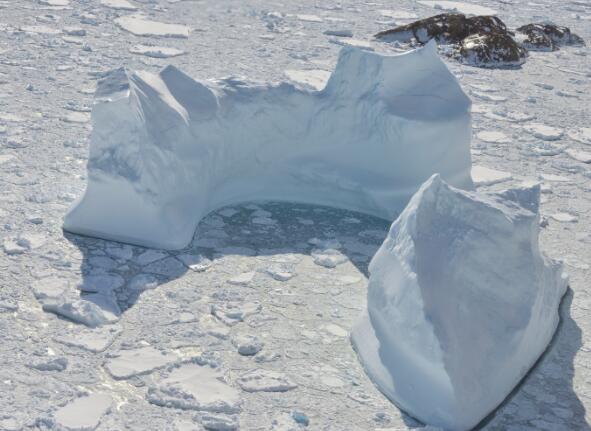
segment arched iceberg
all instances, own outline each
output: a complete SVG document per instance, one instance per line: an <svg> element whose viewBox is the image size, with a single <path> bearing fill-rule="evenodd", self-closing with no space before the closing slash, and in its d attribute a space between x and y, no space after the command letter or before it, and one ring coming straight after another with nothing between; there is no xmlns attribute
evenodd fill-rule
<svg viewBox="0 0 591 431"><path fill-rule="evenodd" d="M354 48L342 48L336 68L322 91L308 91L286 83L275 85L255 85L233 78L206 82L196 81L170 65L157 75L144 72L130 73L123 69L113 71L99 84L93 109L87 190L65 217L64 229L76 233L152 247L179 249L189 244L200 218L221 206L252 200L278 200L327 205L355 210L391 219L400 212L418 187L435 172L457 187L472 188L470 173L470 101L436 53L436 45L432 44L402 55L387 56Z"/></svg>

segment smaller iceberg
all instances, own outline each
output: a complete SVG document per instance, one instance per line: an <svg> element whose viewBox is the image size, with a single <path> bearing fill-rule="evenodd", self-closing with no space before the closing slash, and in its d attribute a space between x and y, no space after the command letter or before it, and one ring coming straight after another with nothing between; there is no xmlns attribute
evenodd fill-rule
<svg viewBox="0 0 591 431"><path fill-rule="evenodd" d="M370 264L370 273L367 310L352 331L352 341L368 374L383 393L405 411L428 424L450 430L470 430L499 405L525 375L547 347L559 322L558 306L568 286L561 265L545 257L539 250L539 186L509 190L499 193L477 193L456 189L435 175L424 183L392 226L386 239Z"/></svg>

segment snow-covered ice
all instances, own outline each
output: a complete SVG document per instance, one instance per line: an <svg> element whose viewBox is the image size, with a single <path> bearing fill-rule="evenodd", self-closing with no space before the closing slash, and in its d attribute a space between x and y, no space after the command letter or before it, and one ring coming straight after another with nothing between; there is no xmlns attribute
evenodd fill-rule
<svg viewBox="0 0 591 431"><path fill-rule="evenodd" d="M158 350L151 346L147 346L136 349L124 350L120 350L115 357L109 359L105 364L105 368L111 376L117 379L126 379L131 377L149 373L157 369L162 368L179 360L179 358L176 354Z"/></svg>
<svg viewBox="0 0 591 431"><path fill-rule="evenodd" d="M148 36L179 38L188 38L190 33L190 28L185 25L159 22L150 20L142 16L131 15L133 16L123 16L115 19L115 23L124 30L129 32L137 36Z"/></svg>
<svg viewBox="0 0 591 431"><path fill-rule="evenodd" d="M393 223L386 239L370 263L367 311L353 329L352 339L368 373L382 392L403 409L428 424L452 430L468 430L473 428L507 396L545 350L559 322L558 306L568 284L561 265L540 254L538 242L539 222L539 187L510 189L499 193L481 193L461 191L446 184L438 175L434 175L416 193L398 219Z"/></svg>
<svg viewBox="0 0 591 431"><path fill-rule="evenodd" d="M252 85L236 79L219 80L216 85L194 80L174 67L167 67L157 75L141 72L131 74L122 69L111 72L99 85L93 110L93 126L87 191L66 216L64 227L68 231L143 245L174 249L188 244L200 219L215 208L247 200L268 199L327 204L389 218L397 214L420 184L436 171L451 183L462 188L471 188L470 169L470 102L437 54L434 43L422 48L402 55L386 56L352 48L342 49L337 65L324 90L317 92L294 88L290 85ZM255 222L275 223L271 218L257 217ZM202 169L215 162L215 169ZM424 96L414 97L418 88Z"/></svg>
<svg viewBox="0 0 591 431"><path fill-rule="evenodd" d="M101 419L109 410L112 404L112 399L107 393L93 393L88 395L84 395L75 399L71 402L58 410L54 416L56 424L63 429L70 431L91 431L97 428L100 423Z"/></svg>
<svg viewBox="0 0 591 431"><path fill-rule="evenodd" d="M239 392L223 381L223 377L219 371L208 366L189 363L180 366L172 370L168 376L149 388L146 396L149 402L161 406L189 410L194 410L223 413L238 413L241 409L241 400Z"/></svg>

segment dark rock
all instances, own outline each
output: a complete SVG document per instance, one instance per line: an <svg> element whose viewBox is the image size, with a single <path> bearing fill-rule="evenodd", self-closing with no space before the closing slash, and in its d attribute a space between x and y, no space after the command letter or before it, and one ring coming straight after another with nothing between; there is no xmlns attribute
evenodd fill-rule
<svg viewBox="0 0 591 431"><path fill-rule="evenodd" d="M423 44L434 38L441 45L453 45L452 50L446 49L444 53L457 58L463 63L481 67L514 67L523 64L528 52L515 41L505 25L499 18L492 16L480 16L470 17L457 13L451 14L441 14L376 34L376 38L388 42L397 41L403 43L416 43Z"/></svg>
<svg viewBox="0 0 591 431"><path fill-rule="evenodd" d="M415 22L378 33L374 37L382 40L388 42L396 41L404 43L410 43L413 39L422 44L426 44L429 40L434 39L440 44L460 44L467 37L474 34L507 33L507 29L504 23L498 18L494 16L484 16L466 17L465 15L457 13L451 13L449 14L442 14L416 21Z"/></svg>
<svg viewBox="0 0 591 431"><path fill-rule="evenodd" d="M494 32L485 34L474 34L467 37L463 40L458 51L459 59L462 63L480 67L516 67L521 65L525 62L527 55L527 50L519 44L507 33Z"/></svg>
<svg viewBox="0 0 591 431"><path fill-rule="evenodd" d="M576 34L572 33L568 27L554 25L547 23L533 23L519 27L516 31L526 37L521 42L528 50L537 51L553 51L558 50L560 46L572 45L585 46L584 40Z"/></svg>

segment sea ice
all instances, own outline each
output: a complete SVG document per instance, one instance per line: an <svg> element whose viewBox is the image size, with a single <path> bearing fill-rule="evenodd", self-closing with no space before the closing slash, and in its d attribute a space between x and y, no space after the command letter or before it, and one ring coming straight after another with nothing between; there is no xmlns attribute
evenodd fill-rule
<svg viewBox="0 0 591 431"><path fill-rule="evenodd" d="M178 361L179 357L175 354L158 350L151 346L147 346L136 349L128 350L120 350L116 356L108 360L104 366L111 376L117 379L125 379L139 375L147 374Z"/></svg>
<svg viewBox="0 0 591 431"><path fill-rule="evenodd" d="M222 413L238 413L241 409L241 399L238 391L227 384L223 379L220 371L207 366L190 363L180 366L172 371L170 375L148 389L146 397L150 403L161 406L189 410L195 410Z"/></svg>
<svg viewBox="0 0 591 431"><path fill-rule="evenodd" d="M506 172L493 169L482 166L477 166L475 164L472 168L472 177L475 185L477 186L491 185L510 180L512 177L511 173Z"/></svg>
<svg viewBox="0 0 591 431"><path fill-rule="evenodd" d="M183 38L189 38L190 28L184 25L158 22L149 20L139 15L133 15L131 16L125 16L117 18L113 21L121 28L137 36L153 36L160 37Z"/></svg>
<svg viewBox="0 0 591 431"><path fill-rule="evenodd" d="M564 133L561 129L543 124L535 123L531 123L531 124L524 126L524 130L530 133L534 136L540 139L547 141L552 141L561 139Z"/></svg>
<svg viewBox="0 0 591 431"><path fill-rule="evenodd" d="M169 58L179 56L185 54L185 51L175 48L171 47L167 47L148 45L135 45L129 49L131 53L143 55L150 57L157 58Z"/></svg>
<svg viewBox="0 0 591 431"><path fill-rule="evenodd" d="M54 418L58 426L62 429L70 431L91 431L95 429L99 426L102 416L109 411L112 403L112 399L109 395L102 393L94 393L89 395L77 398L68 404L56 411Z"/></svg>
<svg viewBox="0 0 591 431"><path fill-rule="evenodd" d="M238 384L245 392L285 392L297 387L297 385L288 377L284 374L278 372L260 369L255 369L244 374L236 380Z"/></svg>
<svg viewBox="0 0 591 431"><path fill-rule="evenodd" d="M100 0L100 4L106 7L111 8L116 10L135 11L138 9L135 5L126 0Z"/></svg>
<svg viewBox="0 0 591 431"><path fill-rule="evenodd" d="M84 324L90 327L94 327L117 322L121 312L117 304L109 297L98 294L91 294L79 299L75 299L71 300L63 298L59 298L45 302L42 307L44 311L50 312L59 315L76 322Z"/></svg>
<svg viewBox="0 0 591 431"><path fill-rule="evenodd" d="M72 232L159 248L177 249L189 244L200 218L220 207L250 200L281 200L327 205L360 211L390 219L401 210L423 181L436 172L453 185L467 190L473 187L470 175L470 101L438 55L435 44L431 43L419 49L404 54L389 56L352 48L342 48L335 70L322 92L296 88L289 84L267 85L250 84L235 78L204 82L194 80L170 65L155 76L147 72L129 73L123 69L112 71L98 86L92 113L93 125L88 166L88 185L84 195L65 217L64 228ZM255 217L269 223L277 223L269 217ZM146 25L152 32L159 27Z"/></svg>
<svg viewBox="0 0 591 431"><path fill-rule="evenodd" d="M502 402L542 354L552 337L559 321L558 306L567 286L567 280L560 265L542 255L538 246L539 219L539 186L509 190L498 193L465 192L450 186L435 174L416 193L398 219L392 224L389 234L370 264L367 311L353 329L352 339L367 372L382 392L400 407L425 423L449 430L470 430Z"/></svg>

